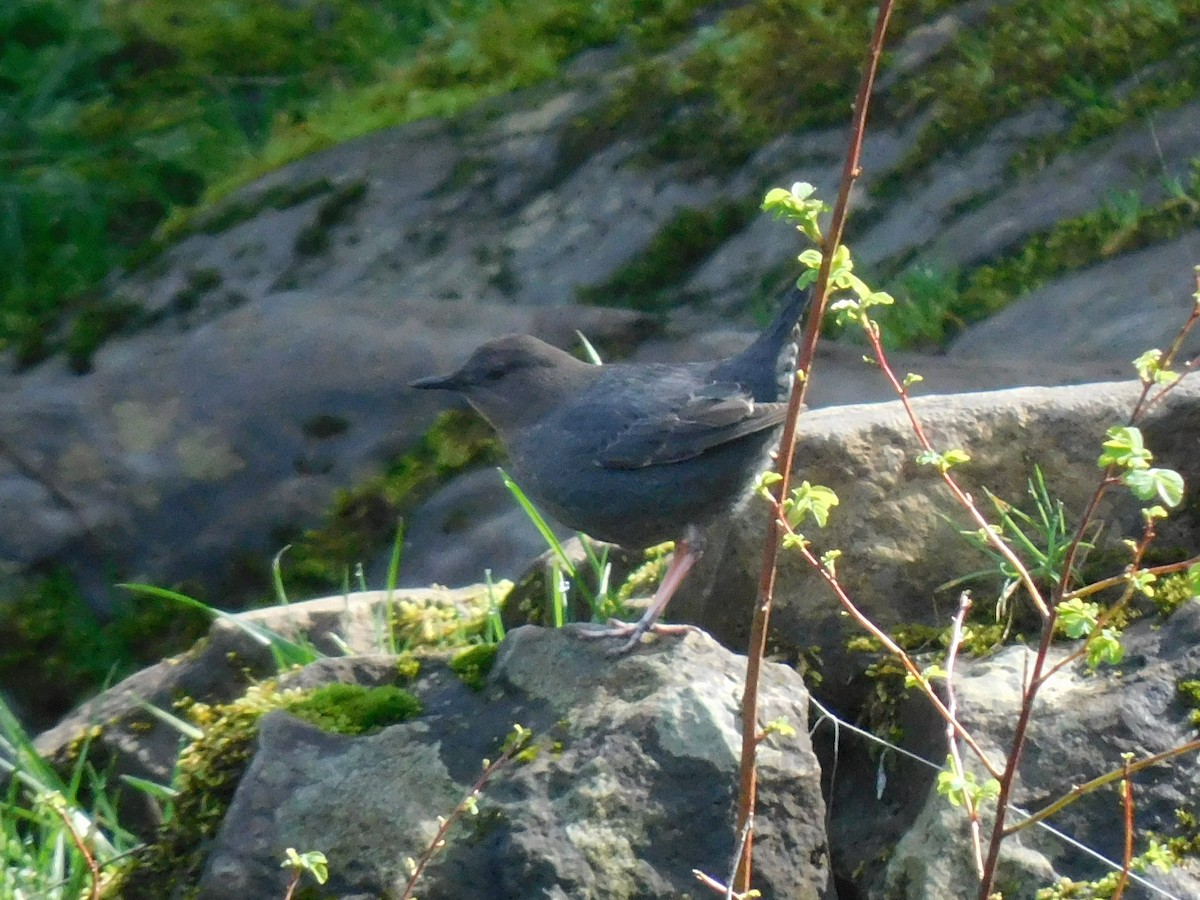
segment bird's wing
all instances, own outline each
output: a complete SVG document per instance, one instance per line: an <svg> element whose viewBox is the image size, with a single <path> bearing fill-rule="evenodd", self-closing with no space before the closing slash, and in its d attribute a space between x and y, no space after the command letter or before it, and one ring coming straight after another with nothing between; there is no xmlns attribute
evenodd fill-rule
<svg viewBox="0 0 1200 900"><path fill-rule="evenodd" d="M637 415L598 449L595 461L601 468L630 469L678 462L696 457L718 446L773 427L783 421L786 410L785 403L757 403L737 385L715 384L681 402L650 414Z"/></svg>

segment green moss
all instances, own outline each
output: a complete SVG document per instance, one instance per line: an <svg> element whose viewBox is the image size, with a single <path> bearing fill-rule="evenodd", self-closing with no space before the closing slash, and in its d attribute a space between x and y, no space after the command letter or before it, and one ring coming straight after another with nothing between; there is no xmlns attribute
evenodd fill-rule
<svg viewBox="0 0 1200 900"><path fill-rule="evenodd" d="M714 24L700 29L688 52L641 60L609 100L573 124L564 146L564 165L568 167L624 134L648 138L650 156L659 161L695 163L704 172L728 171L746 161L752 153L783 133L847 123L875 6L865 0L758 0L738 5L722 14ZM898 6L893 16L893 33L902 33L937 12L955 5L949 0L924 0Z"/></svg>
<svg viewBox="0 0 1200 900"><path fill-rule="evenodd" d="M665 224L641 252L603 284L580 288L577 292L580 300L590 304L626 307L646 311L664 311L687 300L678 285L690 271L707 257L729 237L744 228L754 213L755 206L743 203L722 202L708 209L682 209Z"/></svg>
<svg viewBox="0 0 1200 900"><path fill-rule="evenodd" d="M899 625L887 633L900 648L909 653L921 653L940 650L949 646L952 630L950 626L934 626L919 624ZM971 621L964 630L960 651L978 657L989 655L1004 641L1006 628L1003 623ZM884 652L884 647L879 640L869 635L856 635L847 640L846 647L853 652L878 653ZM1022 640L1019 635L1011 640Z"/></svg>
<svg viewBox="0 0 1200 900"><path fill-rule="evenodd" d="M1194 727L1200 728L1200 680L1187 679L1179 682L1176 687L1177 698L1186 707L1191 710L1190 721Z"/></svg>
<svg viewBox="0 0 1200 900"><path fill-rule="evenodd" d="M350 735L373 733L387 726L407 721L421 714L422 709L420 701L410 693L394 686L365 687L353 684L332 683L314 690L301 699L288 702L285 707L290 713L325 730Z"/></svg>
<svg viewBox="0 0 1200 900"><path fill-rule="evenodd" d="M208 844L214 838L252 754L260 720L265 713L302 699L299 691L280 691L273 680L251 687L246 695L230 704L211 706L194 702L187 711L188 716L203 732L202 736L184 748L176 766L174 814L161 828L154 842L137 854L108 896L132 900L156 900L171 896L189 896L195 888Z"/></svg>
<svg viewBox="0 0 1200 900"><path fill-rule="evenodd" d="M420 661L411 653L401 653L398 658L396 665L397 673L399 678L405 681L411 681L419 677L421 666Z"/></svg>
<svg viewBox="0 0 1200 900"><path fill-rule="evenodd" d="M185 649L206 632L212 620L204 613L146 598L122 597L115 600L110 616L100 617L83 599L72 576L63 568L46 575L26 582L12 584L8 595L0 598L0 679L10 696L17 699L37 725L49 725L85 697L144 666Z"/></svg>
<svg viewBox="0 0 1200 900"><path fill-rule="evenodd" d="M372 732L420 715L420 702L406 691L390 686L369 688L347 684L331 684L306 692L291 689L281 690L274 680L252 686L243 697L224 705L191 704L186 711L188 717L204 734L184 748L178 759L173 817L161 827L154 842L141 851L106 895L131 900L155 900L170 896L189 896L194 889L210 842L216 835L246 767L252 757L262 715L281 708L324 729L352 735Z"/></svg>
<svg viewBox="0 0 1200 900"><path fill-rule="evenodd" d="M1157 206L1143 206L1135 195L1110 196L1100 208L1075 218L1063 220L1046 231L1030 236L1025 243L1002 257L962 273L939 273L927 270L911 270L899 277L898 304L884 309L878 317L886 342L891 346L920 346L947 341L966 325L987 318L1021 296L1061 276L1127 252L1172 239L1200 228L1200 159L1193 161L1188 184L1177 186L1179 191Z"/></svg>
<svg viewBox="0 0 1200 900"><path fill-rule="evenodd" d="M92 370L92 358L97 349L111 336L124 332L141 320L144 313L140 304L119 299L92 302L83 306L73 319L63 346L71 369L78 374L86 374Z"/></svg>
<svg viewBox="0 0 1200 900"><path fill-rule="evenodd" d="M449 666L458 676L463 683L475 691L480 691L486 686L486 678L492 667L498 648L497 644L480 644L465 649L450 659Z"/></svg>
<svg viewBox="0 0 1200 900"><path fill-rule="evenodd" d="M1165 617L1169 616L1186 603L1195 599L1189 580L1184 574L1164 577L1157 585L1152 601L1160 616Z"/></svg>
<svg viewBox="0 0 1200 900"><path fill-rule="evenodd" d="M357 180L340 187L319 205L314 221L301 230L297 236L294 249L299 256L313 256L325 251L330 245L330 231L348 220L356 206L366 197L366 182Z"/></svg>
<svg viewBox="0 0 1200 900"><path fill-rule="evenodd" d="M292 548L282 561L285 582L293 591L316 591L341 586L350 568L391 544L399 520L453 475L501 460L501 449L491 429L473 412L454 410L443 413L409 451L393 461L385 473L337 496L323 525L292 540Z"/></svg>

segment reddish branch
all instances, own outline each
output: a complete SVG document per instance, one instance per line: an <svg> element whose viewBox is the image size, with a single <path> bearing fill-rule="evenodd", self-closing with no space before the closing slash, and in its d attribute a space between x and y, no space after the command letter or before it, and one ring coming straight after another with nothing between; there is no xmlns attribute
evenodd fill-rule
<svg viewBox="0 0 1200 900"><path fill-rule="evenodd" d="M805 395L824 311L832 258L841 241L851 188L860 173L860 160L869 103L894 0L882 0L856 98L851 136L838 195L833 209L821 265L813 290L813 300L797 365L806 376L793 386L780 440L775 469L782 476L775 497L786 497L791 474L797 420ZM742 749L736 832L741 833L753 817L756 799L756 747L759 680L766 647L770 610L774 593L777 559L781 534L775 514L769 520L750 641L742 709ZM733 890L740 894L749 890L752 868L753 833L750 829L737 866Z"/></svg>

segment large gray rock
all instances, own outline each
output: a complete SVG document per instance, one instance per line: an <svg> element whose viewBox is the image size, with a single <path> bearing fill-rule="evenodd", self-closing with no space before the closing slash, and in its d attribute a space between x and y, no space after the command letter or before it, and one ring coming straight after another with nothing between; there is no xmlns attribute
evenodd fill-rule
<svg viewBox="0 0 1200 900"><path fill-rule="evenodd" d="M417 889L422 898L600 898L701 896L692 868L724 878L734 851L733 807L739 749L738 708L745 662L698 633L616 660L605 655L605 644L581 640L575 631L526 628L508 634L483 692L475 694L453 680L418 689L427 710L421 718L363 738L326 734L280 713L264 718L256 750L205 865L199 896L212 900L281 895L287 879L278 866L287 846L324 852L330 863L330 881L321 897L396 896L407 878L402 860L420 855L437 829L437 816L450 814L516 721L534 730L541 750L532 761L503 768L482 791L479 819L458 823ZM767 897L832 898L817 765L807 741L807 695L796 673L772 664L765 671L762 720L786 716L799 732L795 737L769 739L760 747L760 800L755 857L756 883Z"/></svg>
<svg viewBox="0 0 1200 900"><path fill-rule="evenodd" d="M976 527L957 505L933 468L915 463L918 445L900 403L812 410L801 416L793 483L805 480L832 488L841 498L826 529L803 528L819 550L841 549L838 571L844 588L865 613L885 629L906 623L945 624L955 607L958 590L940 586L985 565L958 532ZM1096 464L1107 427L1127 421L1141 386L1130 382L1054 388L1036 388L918 399L913 407L937 449L960 448L972 459L952 471L994 521L985 488L1007 502L1031 509L1026 485L1040 466L1050 491L1073 517L1084 509L1100 478ZM744 646L756 591L768 510L763 502L751 499L738 508L725 533L713 535L713 546L671 606L673 616L700 625L731 646ZM828 690L853 677L857 662L844 667L846 638L854 632L829 589L797 554L781 553L772 634L782 648L798 652L814 646L822 649ZM1146 443L1158 464L1181 472L1189 492L1179 511L1160 528L1160 546L1186 549L1200 546L1193 506L1200 475L1194 442L1200 431L1200 384L1186 380L1143 421ZM1141 533L1140 504L1126 489L1112 489L1099 509L1106 543ZM1106 574L1117 574L1126 559L1120 555Z"/></svg>
<svg viewBox="0 0 1200 900"><path fill-rule="evenodd" d="M221 705L240 698L253 682L278 674L280 663L263 637L264 633L309 646L315 655L378 654L390 646L432 644L454 632L457 623L479 621L487 607L486 588L477 586L460 590L432 589L360 592L244 612L236 618L215 619L207 636L186 652L139 671L87 701L34 740L38 752L64 770L73 765L82 739L87 735L89 759L114 779L125 775L170 784L182 737L174 725L154 713L154 708L171 714L182 700ZM117 789L123 827L147 836L160 811L141 791ZM501 582L496 588L502 594L509 586Z"/></svg>

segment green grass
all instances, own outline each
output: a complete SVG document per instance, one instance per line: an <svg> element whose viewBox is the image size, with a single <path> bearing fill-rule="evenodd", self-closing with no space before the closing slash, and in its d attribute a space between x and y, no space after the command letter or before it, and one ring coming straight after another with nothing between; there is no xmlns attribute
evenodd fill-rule
<svg viewBox="0 0 1200 900"><path fill-rule="evenodd" d="M696 2L657 0L607 5L584 2L389 0L367 5L348 0L270 4L233 0L215 5L169 0L147 4L111 4L96 0L11 0L0 7L0 121L0 258L0 348L13 347L21 364L32 364L70 346L73 366L83 371L94 344L130 323L129 310L105 310L101 281L114 267L138 261L163 243L193 228L215 201L267 171L324 147L417 117L454 115L488 97L553 77L564 59L587 47L629 36L650 43L685 27ZM68 335L61 323L83 313L90 318Z"/></svg>
<svg viewBox="0 0 1200 900"><path fill-rule="evenodd" d="M1031 236L1026 242L1001 257L961 272L944 272L913 266L898 276L894 288L897 305L880 310L878 317L887 346L929 348L943 346L965 326L985 319L1019 297L1056 278L1125 253L1166 241L1200 228L1200 157L1193 161L1188 182L1172 184L1168 197L1156 206L1144 206L1134 194L1113 194L1096 210L1060 222L1048 230Z"/></svg>
<svg viewBox="0 0 1200 900"><path fill-rule="evenodd" d="M1034 140L1013 165L1023 169L1043 164L1059 151L1110 131L1143 110L1141 103L1169 106L1182 100L1177 84L1200 78L1200 64L1195 63L1195 43L1200 37L1200 0L1120 0L1099 4L1086 0L1063 0L1053 3L1021 0L993 6L980 23L960 33L942 54L914 77L902 80L885 115L903 122L925 111L929 116L915 147L901 164L872 187L879 197L895 196L932 162L973 142L1001 119L1048 99L1066 104L1072 122L1066 135ZM1115 89L1141 70L1165 60L1180 73L1163 83L1153 75L1123 101Z"/></svg>
<svg viewBox="0 0 1200 900"><path fill-rule="evenodd" d="M101 685L186 648L206 631L212 618L203 612L169 603L132 597L116 598L111 614L101 618L85 603L68 571L60 569L14 587L10 595L0 599L0 632L6 636L0 646L0 679L9 697L36 713L36 723L46 726L83 698L95 692Z"/></svg>
<svg viewBox="0 0 1200 900"><path fill-rule="evenodd" d="M577 292L581 302L597 305L625 307L650 312L662 312L689 300L678 286L689 272L750 221L755 209L755 205L725 201L706 209L683 209L676 213L658 232L644 249L603 283L580 288Z"/></svg>

